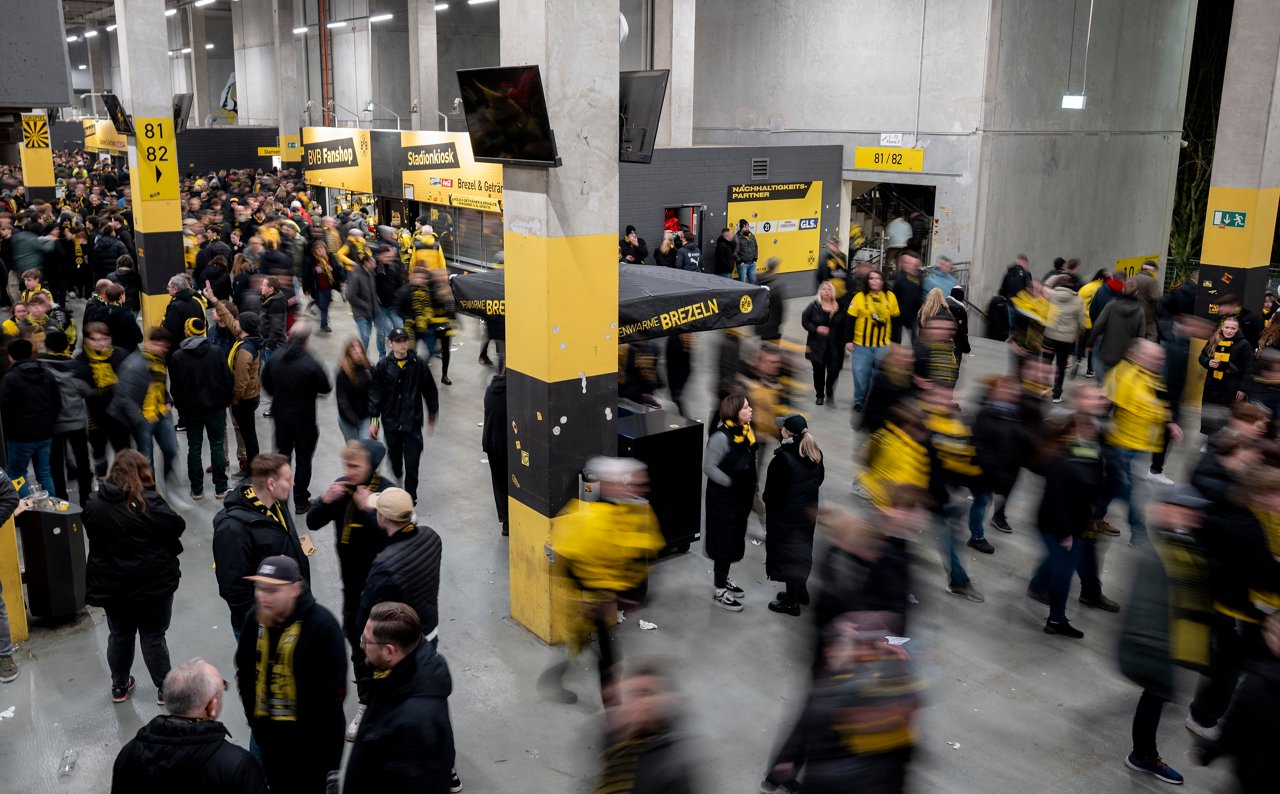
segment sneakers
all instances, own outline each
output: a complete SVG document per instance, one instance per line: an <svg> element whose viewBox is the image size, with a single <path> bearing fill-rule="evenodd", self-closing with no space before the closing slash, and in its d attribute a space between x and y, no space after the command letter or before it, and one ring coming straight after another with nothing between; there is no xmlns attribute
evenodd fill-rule
<svg viewBox="0 0 1280 794"><path fill-rule="evenodd" d="M1175 481L1165 475L1163 472L1149 471L1148 476L1149 480L1163 485L1170 486L1175 485Z"/></svg>
<svg viewBox="0 0 1280 794"><path fill-rule="evenodd" d="M730 611L739 612L743 610L743 604L731 595L727 589L721 588L716 588L714 592L713 599L717 606Z"/></svg>
<svg viewBox="0 0 1280 794"><path fill-rule="evenodd" d="M815 399L815 404L819 406L823 405L825 400L823 395L818 395Z"/></svg>
<svg viewBox="0 0 1280 794"><path fill-rule="evenodd" d="M1104 611L1117 614L1120 610L1120 605L1116 602L1099 593L1096 597L1087 597L1083 596L1079 597L1079 603L1084 606L1095 608Z"/></svg>
<svg viewBox="0 0 1280 794"><path fill-rule="evenodd" d="M1092 528L1094 532L1114 536L1119 536L1121 532L1104 520L1096 520L1092 522Z"/></svg>
<svg viewBox="0 0 1280 794"><path fill-rule="evenodd" d="M742 588L738 587L732 579L726 579L726 587L724 589L733 597L740 600L745 598L745 592Z"/></svg>
<svg viewBox="0 0 1280 794"><path fill-rule="evenodd" d="M111 689L111 698L113 703L121 703L125 702L129 699L129 695L136 686L136 682L134 676L129 676L127 684L123 686L117 686L113 685Z"/></svg>
<svg viewBox="0 0 1280 794"><path fill-rule="evenodd" d="M1060 404L1063 402L1063 398L1061 396L1057 396L1052 398L1052 403L1055 404Z"/></svg>
<svg viewBox="0 0 1280 794"><path fill-rule="evenodd" d="M810 604L810 598L806 589L797 601L797 603L802 606ZM783 591L776 594L775 599L779 601L788 601L787 592Z"/></svg>
<svg viewBox="0 0 1280 794"><path fill-rule="evenodd" d="M1007 521L1006 517L1002 514L993 514L991 521L991 526L999 531L1006 533L1012 533L1013 529Z"/></svg>
<svg viewBox="0 0 1280 794"><path fill-rule="evenodd" d="M801 790L799 783L793 780L781 783L774 783L770 776L766 776L762 781L759 788L760 794L799 794Z"/></svg>
<svg viewBox="0 0 1280 794"><path fill-rule="evenodd" d="M1091 366L1085 371L1085 377L1090 378L1095 378L1095 372Z"/></svg>
<svg viewBox="0 0 1280 794"><path fill-rule="evenodd" d="M1158 756L1151 759L1144 759L1139 757L1134 753L1130 753L1125 760L1125 765L1130 769L1151 775L1164 782L1180 785L1185 781L1182 775L1170 767Z"/></svg>
<svg viewBox="0 0 1280 794"><path fill-rule="evenodd" d="M190 494L191 499L198 502L203 500L204 496L202 492L198 493L193 491Z"/></svg>
<svg viewBox="0 0 1280 794"><path fill-rule="evenodd" d="M485 354L481 353L477 360L480 365L488 367L493 366L492 360Z"/></svg>
<svg viewBox="0 0 1280 794"><path fill-rule="evenodd" d="M985 598L976 589L970 581L960 585L948 585L947 593L963 597L973 602L978 603L984 602Z"/></svg>
<svg viewBox="0 0 1280 794"><path fill-rule="evenodd" d="M348 742L354 742L357 736L360 725L367 708L366 704L359 704L355 715L348 725L345 732L345 740Z"/></svg>
<svg viewBox="0 0 1280 794"><path fill-rule="evenodd" d="M1085 635L1065 620L1058 622L1047 620L1043 630L1046 634L1062 636L1074 639L1080 639Z"/></svg>
<svg viewBox="0 0 1280 794"><path fill-rule="evenodd" d="M455 794L463 790L464 789L456 770L451 770L450 786L449 791Z"/></svg>
<svg viewBox="0 0 1280 794"><path fill-rule="evenodd" d="M156 702L156 706L165 706L166 701L165 700L163 689L157 689Z"/></svg>
<svg viewBox="0 0 1280 794"><path fill-rule="evenodd" d="M214 495L217 500L221 501L225 499L229 492L230 488L224 488L216 490Z"/></svg>
<svg viewBox="0 0 1280 794"><path fill-rule="evenodd" d="M967 546L985 554L993 554L996 548L988 541L984 538L978 539L971 539L967 542Z"/></svg>
<svg viewBox="0 0 1280 794"><path fill-rule="evenodd" d="M801 613L801 608L799 604L795 602L780 599L769 602L768 609L774 612L798 617Z"/></svg>
<svg viewBox="0 0 1280 794"><path fill-rule="evenodd" d="M860 413L864 411L864 406L862 402L855 402L852 410L856 413Z"/></svg>
<svg viewBox="0 0 1280 794"><path fill-rule="evenodd" d="M17 663L13 660L12 656L4 656L0 658L0 683L10 683L17 679L19 675L19 669Z"/></svg>
<svg viewBox="0 0 1280 794"><path fill-rule="evenodd" d="M1185 722L1185 726L1193 733L1206 741L1213 742L1217 741L1220 737L1221 731L1220 726L1216 725L1212 726L1206 726L1196 721L1194 717L1189 715Z"/></svg>

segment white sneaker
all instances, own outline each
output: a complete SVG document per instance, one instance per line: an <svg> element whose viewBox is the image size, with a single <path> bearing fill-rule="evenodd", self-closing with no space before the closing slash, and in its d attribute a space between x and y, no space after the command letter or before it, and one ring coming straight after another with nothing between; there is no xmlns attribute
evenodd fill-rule
<svg viewBox="0 0 1280 794"><path fill-rule="evenodd" d="M1162 472L1148 472L1148 480L1167 486L1172 486L1176 484L1172 479L1168 477Z"/></svg>
<svg viewBox="0 0 1280 794"><path fill-rule="evenodd" d="M743 604L737 600L726 590L722 588L717 588L714 593L713 599L717 606L730 611L739 612L743 610Z"/></svg>
<svg viewBox="0 0 1280 794"><path fill-rule="evenodd" d="M1190 731L1206 741L1213 742L1217 741L1221 734L1221 730L1219 726L1215 725L1211 727L1200 724L1193 717L1189 715L1185 721L1185 725Z"/></svg>
<svg viewBox="0 0 1280 794"><path fill-rule="evenodd" d="M347 727L345 734L345 740L348 742L355 742L361 722L367 708L365 704L359 704L356 714Z"/></svg>

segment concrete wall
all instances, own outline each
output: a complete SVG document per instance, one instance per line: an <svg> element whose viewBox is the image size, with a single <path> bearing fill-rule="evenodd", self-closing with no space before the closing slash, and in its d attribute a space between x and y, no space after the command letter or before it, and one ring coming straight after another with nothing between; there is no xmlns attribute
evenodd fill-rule
<svg viewBox="0 0 1280 794"><path fill-rule="evenodd" d="M1060 109L1070 63L1072 93L1078 92L1085 77L1083 41L1087 30L1087 2L1076 17L1072 54L1073 4L994 1L992 10L988 81L979 202L981 231L973 254L987 265L980 282L992 293L1007 262L1019 251L1029 254L1036 272L1047 271L1054 256L1081 258L1086 271L1113 266L1116 259L1166 252L1196 3L1191 0L1144 0L1095 4L1088 60L1085 111Z"/></svg>
<svg viewBox="0 0 1280 794"><path fill-rule="evenodd" d="M0 28L0 52L4 52L5 78L0 83L0 107L24 109L67 105L71 102L72 92L68 51L61 2L11 3L4 3L4 21Z"/></svg>
<svg viewBox="0 0 1280 794"><path fill-rule="evenodd" d="M439 106L441 111L448 115L454 99L461 95L455 73L458 69L500 66L500 45L499 4L494 3L472 6L460 2L450 3L448 10L436 13L437 27ZM452 131L466 130L462 115L450 116L449 126ZM436 129L439 122L438 116L435 122L424 122L424 127Z"/></svg>
<svg viewBox="0 0 1280 794"><path fill-rule="evenodd" d="M275 126L279 118L279 103L273 27L272 0L245 0L231 5L232 24L235 50L234 55L239 110L238 123Z"/></svg>

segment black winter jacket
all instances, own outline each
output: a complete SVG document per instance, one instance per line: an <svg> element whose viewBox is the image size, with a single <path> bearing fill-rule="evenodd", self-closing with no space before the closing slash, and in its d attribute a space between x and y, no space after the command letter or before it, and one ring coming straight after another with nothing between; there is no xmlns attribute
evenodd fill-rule
<svg viewBox="0 0 1280 794"><path fill-rule="evenodd" d="M166 309L162 325L172 336L174 346L191 334L186 333L185 327L188 320L197 319L206 322L206 307L202 299L197 299L197 293L186 288L173 295Z"/></svg>
<svg viewBox="0 0 1280 794"><path fill-rule="evenodd" d="M385 456L386 448L382 443L369 439L360 439L369 455L373 472L370 482L354 484L347 482L345 477L339 479L345 486L342 496L332 502L326 502L323 497L316 499L306 516L307 528L313 531L321 529L325 524L332 522L335 530L335 544L341 564L344 589L344 619L348 599L357 604L373 560L387 544L388 538L377 522L376 511L364 511L357 508L352 497L358 484L366 486L370 492L377 493L389 486L377 472Z"/></svg>
<svg viewBox="0 0 1280 794"><path fill-rule="evenodd" d="M348 378L339 366L334 375L335 394L339 418L351 425L358 427L363 421L369 418L369 393L373 372L369 369L358 369L354 381Z"/></svg>
<svg viewBox="0 0 1280 794"><path fill-rule="evenodd" d="M0 420L2 424L4 437L7 442L30 442L51 439L61 410L61 399L57 378L36 360L17 362L0 380Z"/></svg>
<svg viewBox="0 0 1280 794"><path fill-rule="evenodd" d="M376 556L371 567L361 596L356 625L363 627L374 606L386 600L408 604L418 613L425 635L432 636L438 625L438 598L442 552L441 538L433 529L425 525L411 525L389 537L386 547Z"/></svg>
<svg viewBox="0 0 1280 794"><path fill-rule="evenodd" d="M287 342L288 306L288 301L282 292L276 292L262 299L259 311L261 322L260 331L263 341L263 349L272 350L285 346Z"/></svg>
<svg viewBox="0 0 1280 794"><path fill-rule="evenodd" d="M227 495L223 508L213 519L213 548L216 574L220 595L228 603L233 627L244 623L246 615L254 611L253 584L243 578L255 573L259 564L264 558L275 555L289 556L298 562L303 578L310 582L309 561L303 552L287 502L277 504L280 521L257 499L250 484L242 484Z"/></svg>
<svg viewBox="0 0 1280 794"><path fill-rule="evenodd" d="M94 273L96 278L102 278L116 270L117 259L121 256L128 255L128 249L120 239L113 235L99 234L94 243L91 257L94 263Z"/></svg>
<svg viewBox="0 0 1280 794"><path fill-rule="evenodd" d="M821 461L815 463L799 454L799 438L795 437L781 441L768 468L762 497L766 511L766 575L774 581L803 583L808 579L812 566L813 541L820 487L824 478L824 467Z"/></svg>
<svg viewBox="0 0 1280 794"><path fill-rule="evenodd" d="M84 506L83 521L89 544L86 578L86 600L89 604L103 607L120 603L137 603L170 597L178 587L181 574L178 556L184 551L180 539L185 529L185 520L175 512L155 490L144 491L145 510L134 511L120 487L108 481L103 481L100 488Z"/></svg>
<svg viewBox="0 0 1280 794"><path fill-rule="evenodd" d="M303 345L292 342L276 352L262 369L261 382L262 388L273 396L272 410L274 421L296 427L312 427L316 425L316 404L319 397L332 392L332 386L321 364Z"/></svg>
<svg viewBox="0 0 1280 794"><path fill-rule="evenodd" d="M975 461L982 471L977 485L979 489L1006 496L1011 492L1021 467L1029 462L1034 449L1034 439L1022 423L1019 405L1002 405L986 402L979 411L974 423L972 436L976 451Z"/></svg>
<svg viewBox="0 0 1280 794"><path fill-rule="evenodd" d="M1082 446L1064 451L1049 462L1045 472L1045 483L1038 514L1039 530L1059 540L1080 536L1089 529L1090 522L1093 518L1093 507L1103 482L1103 467L1100 449L1095 446Z"/></svg>
<svg viewBox="0 0 1280 794"><path fill-rule="evenodd" d="M737 247L733 240L725 240L723 236L716 238L714 256L714 273L718 275L731 274L735 270Z"/></svg>
<svg viewBox="0 0 1280 794"><path fill-rule="evenodd" d="M396 310L397 306L397 294L405 283L405 275L402 266L396 263L389 267L379 266L374 275L375 289L378 302L381 308Z"/></svg>
<svg viewBox="0 0 1280 794"><path fill-rule="evenodd" d="M430 643L422 641L414 652L389 671L387 676L370 680L368 705L348 761L343 790L353 792L375 791L413 792L421 794L444 794L449 791L455 751L447 700L453 688L447 662Z"/></svg>
<svg viewBox="0 0 1280 794"><path fill-rule="evenodd" d="M801 324L807 333L806 342L806 359L817 364L824 364L828 361L843 362L844 351L844 327L843 316L847 316L837 302L835 313L830 315L823 309L819 300L815 299L805 308L801 318ZM825 336L817 332L819 327L826 327L829 331Z"/></svg>
<svg viewBox="0 0 1280 794"><path fill-rule="evenodd" d="M410 353L402 368L393 355L384 356L375 367L369 392L369 415L380 419L382 429L392 432L407 432L421 429L423 422L423 403L432 420L437 415L439 408L437 385L427 364L420 356Z"/></svg>
<svg viewBox="0 0 1280 794"><path fill-rule="evenodd" d="M230 405L234 381L223 351L205 336L185 338L174 352L169 367L171 382L171 391L175 406L180 410L212 411L226 408Z"/></svg>
<svg viewBox="0 0 1280 794"><path fill-rule="evenodd" d="M125 305L135 314L141 310L140 296L142 288L141 277L136 269L129 267L127 268L116 268L106 275L108 279L125 289Z"/></svg>
<svg viewBox="0 0 1280 794"><path fill-rule="evenodd" d="M167 794L178 791L188 794L268 794L267 781L260 765L246 750L227 741L229 734L222 722L192 719L161 714L139 729L134 738L123 747L116 759L112 779L112 794Z"/></svg>
<svg viewBox="0 0 1280 794"><path fill-rule="evenodd" d="M485 453L507 455L507 427L506 380L505 375L499 374L492 378L484 396L484 417L482 433L482 449Z"/></svg>

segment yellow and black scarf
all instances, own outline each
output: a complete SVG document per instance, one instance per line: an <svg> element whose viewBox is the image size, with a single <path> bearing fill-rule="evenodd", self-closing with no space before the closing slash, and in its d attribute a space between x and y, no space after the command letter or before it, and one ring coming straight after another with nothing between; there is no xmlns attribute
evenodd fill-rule
<svg viewBox="0 0 1280 794"><path fill-rule="evenodd" d="M159 422L164 415L166 404L165 397L167 372L163 359L151 353L144 350L142 354L146 363L152 379L147 389L141 409L145 419L151 423Z"/></svg>
<svg viewBox="0 0 1280 794"><path fill-rule="evenodd" d="M264 504L257 496L252 486L246 486L244 492L244 496L247 502L257 510L273 519L287 532L288 528L284 515L278 502L269 507Z"/></svg>
<svg viewBox="0 0 1280 794"><path fill-rule="evenodd" d="M109 361L115 349L108 348L100 354L86 345L84 351L89 365L95 388L101 393L113 388L117 382L117 373Z"/></svg>
<svg viewBox="0 0 1280 794"><path fill-rule="evenodd" d="M282 629L273 649L270 642L269 629L262 625L258 626L256 639L257 663L254 708L254 717L280 721L296 722L298 718L298 698L297 681L294 672L294 654L300 636L302 625L301 621L296 621Z"/></svg>
<svg viewBox="0 0 1280 794"><path fill-rule="evenodd" d="M735 445L745 443L750 446L756 445L756 439L752 428L750 424L743 426L735 421L729 420L724 420L722 424L732 432L736 428L740 427L742 432L731 436L732 441Z"/></svg>
<svg viewBox="0 0 1280 794"><path fill-rule="evenodd" d="M341 546L350 544L353 533L365 526L360 519L360 512L356 508L354 498L348 500L348 503L343 518L340 536L338 542ZM369 483L365 486L370 493L377 493L381 484L380 475L375 472ZM348 483L344 489L348 496L353 496L357 487Z"/></svg>

